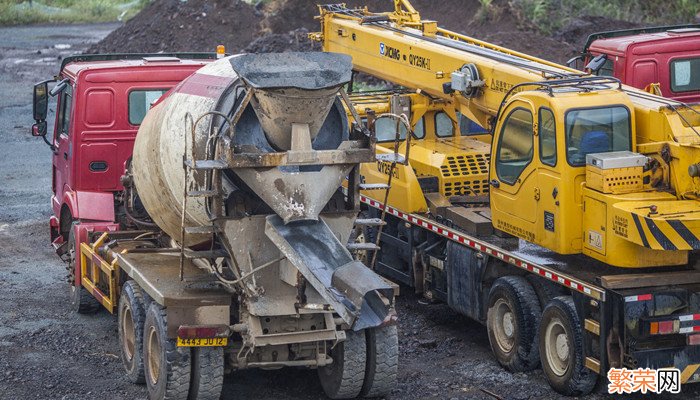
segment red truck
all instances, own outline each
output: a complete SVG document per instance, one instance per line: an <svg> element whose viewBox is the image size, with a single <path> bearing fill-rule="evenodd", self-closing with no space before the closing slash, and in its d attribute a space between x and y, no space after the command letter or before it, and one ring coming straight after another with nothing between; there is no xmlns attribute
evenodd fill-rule
<svg viewBox="0 0 700 400"><path fill-rule="evenodd" d="M140 124L150 107L166 92L206 64L216 59L216 53L185 53L167 54L146 54L81 55L64 58L58 77L39 83L34 87L35 99L45 98L49 82L57 82L49 94L57 97L56 116L53 133L47 133L46 104L34 104L34 119L38 122L31 127L33 136L42 136L52 150L52 215L49 222L51 240L59 255L66 260L72 254L79 254L78 244L86 241L90 232L119 230L120 222L129 226L127 212L118 200L124 189L120 179L124 173L127 160L131 157L135 137ZM96 303L80 284L80 274L69 270L73 306L79 311L98 307ZM70 249L69 240L74 247Z"/></svg>
<svg viewBox="0 0 700 400"><path fill-rule="evenodd" d="M700 25L678 25L659 27L601 32L590 35L581 54L569 60L568 65L573 66L582 61L586 70L596 75L616 77L626 84L643 90L653 84L658 84L662 96L686 103L700 103Z"/></svg>

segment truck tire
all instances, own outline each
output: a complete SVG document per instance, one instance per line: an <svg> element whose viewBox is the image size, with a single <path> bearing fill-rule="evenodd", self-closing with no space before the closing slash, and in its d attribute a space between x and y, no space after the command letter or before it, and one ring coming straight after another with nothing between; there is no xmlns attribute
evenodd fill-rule
<svg viewBox="0 0 700 400"><path fill-rule="evenodd" d="M100 310L101 304L81 285L76 285L75 276L75 268L77 260L77 256L75 251L76 243L73 227L78 223L74 222L72 223L68 238L68 271L70 290L70 304L73 311L80 314L93 314Z"/></svg>
<svg viewBox="0 0 700 400"><path fill-rule="evenodd" d="M521 372L536 369L539 363L539 356L537 335L541 310L538 298L533 288L524 277L517 276L508 276L499 278L495 281L489 293L489 306L487 316L487 326L489 341L494 354L501 365L512 372Z"/></svg>
<svg viewBox="0 0 700 400"><path fill-rule="evenodd" d="M528 274L526 278L536 292L540 305L542 309L548 304L550 300L558 296L566 295L565 290L560 290L559 286L536 275Z"/></svg>
<svg viewBox="0 0 700 400"><path fill-rule="evenodd" d="M553 299L548 303L543 312L541 321L539 337L539 347L542 360L542 368L546 378L553 389L559 393L568 396L579 396L588 394L594 389L598 376L584 366L585 359L582 326L574 305L573 299L569 296L561 296Z"/></svg>
<svg viewBox="0 0 700 400"><path fill-rule="evenodd" d="M330 352L330 356L333 360L330 365L318 368L318 373L320 381L326 395L332 399L348 399L357 397L361 392L363 385L367 360L366 355L366 339L364 330L358 331L347 330L346 333L346 340L336 345Z"/></svg>
<svg viewBox="0 0 700 400"><path fill-rule="evenodd" d="M198 347L192 348L191 373L189 393L188 400L217 400L220 398L223 385L224 371L224 354L223 347Z"/></svg>
<svg viewBox="0 0 700 400"><path fill-rule="evenodd" d="M177 347L176 341L167 338L167 318L165 309L153 301L147 310L143 336L144 343L143 350L144 367L148 393L148 398L152 400L187 400L190 385L191 361L190 357L191 349L187 347Z"/></svg>
<svg viewBox="0 0 700 400"><path fill-rule="evenodd" d="M371 328L366 330L367 344L367 363L365 373L364 384L361 393L362 397L382 397L388 395L395 386L398 372L398 355L399 351L397 325L384 326L386 327Z"/></svg>
<svg viewBox="0 0 700 400"><path fill-rule="evenodd" d="M143 336L146 313L145 305L141 289L134 281L129 280L122 287L118 310L118 334L120 345L120 357L125 368L127 377L132 383L141 384L145 383L144 367L143 360Z"/></svg>

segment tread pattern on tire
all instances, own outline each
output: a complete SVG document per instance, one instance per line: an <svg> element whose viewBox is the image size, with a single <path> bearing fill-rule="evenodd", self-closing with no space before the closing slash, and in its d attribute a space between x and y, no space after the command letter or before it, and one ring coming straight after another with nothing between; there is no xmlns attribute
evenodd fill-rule
<svg viewBox="0 0 700 400"><path fill-rule="evenodd" d="M388 395L395 386L398 373L398 360L399 356L398 341L398 329L396 325L392 325L384 327L366 329L367 343L367 364L364 383L361 395L365 397L380 397Z"/></svg>
<svg viewBox="0 0 700 400"><path fill-rule="evenodd" d="M546 328L546 318L553 312L553 308L562 313L566 321L574 336L574 340L569 343L574 345L574 355L576 359L573 366L573 373L568 381L562 382L557 382L552 380L546 368L543 366L544 375L552 387L559 393L568 396L580 396L590 393L595 387L598 376L592 371L585 367L584 362L585 357L584 350L582 325L578 316L575 305L571 296L559 296L551 300L545 308L543 312L543 318L539 333L543 335ZM541 339L540 347L544 346Z"/></svg>
<svg viewBox="0 0 700 400"><path fill-rule="evenodd" d="M516 340L517 351L507 359L501 359L496 351L497 346L490 327L488 336L491 347L500 364L511 372L520 372L529 371L537 368L540 362L538 341L539 325L541 314L541 309L538 297L534 289L526 279L520 276L506 276L498 279L494 282L489 295L489 311L495 302L500 292L512 297L514 310L517 320L519 336Z"/></svg>
<svg viewBox="0 0 700 400"><path fill-rule="evenodd" d="M220 398L223 384L224 374L224 352L222 347L201 347L192 349L191 376L189 394L188 400L217 400Z"/></svg>
<svg viewBox="0 0 700 400"><path fill-rule="evenodd" d="M177 347L175 340L167 339L167 315L165 309L158 304L154 302L148 308L145 326L144 334L147 333L146 329L152 324L158 329L161 342L161 347L165 353L165 371L161 371L160 379L165 378L165 384L161 394L158 387L153 388L150 383L150 379L146 379L148 384L149 398L155 399L172 400L187 400L189 391L191 370L191 359L190 355L191 351L189 347ZM146 363L146 372L148 375L148 363ZM144 351L144 360L147 360L147 356Z"/></svg>
<svg viewBox="0 0 700 400"><path fill-rule="evenodd" d="M146 316L146 310L143 291L134 281L130 280L123 284L120 300L119 309L121 313L122 305L122 301L129 301L131 306L131 313L134 324L134 328L136 336L134 355L137 365L136 370L132 371L127 371L127 376L132 383L145 384L145 376L143 360L143 333ZM122 336L121 315L118 319L119 323L118 329L120 344L122 344ZM126 369L127 363L122 345L120 347L122 361Z"/></svg>
<svg viewBox="0 0 700 400"><path fill-rule="evenodd" d="M76 287L73 282L72 284L74 288L70 288L71 292L70 294L71 298L70 300L72 309L79 314L93 314L101 310L102 304L87 291L82 285ZM68 240L70 251L72 251L72 258L69 262L70 273L75 273L75 264L77 261L77 256L75 253L75 244L74 227L78 222L73 222L68 236Z"/></svg>
<svg viewBox="0 0 700 400"><path fill-rule="evenodd" d="M338 344L331 354L333 358L333 363L329 366L318 368L318 374L324 391L329 398L334 399L348 399L357 397L362 390L364 381L366 364L366 345L365 330L357 331L358 332L348 330L346 333L346 339L343 343Z"/></svg>
<svg viewBox="0 0 700 400"><path fill-rule="evenodd" d="M545 280L545 279L538 276L532 274L528 274L526 278L533 287L538 297L540 303L541 309L544 309L550 300L558 296L566 294L555 284Z"/></svg>

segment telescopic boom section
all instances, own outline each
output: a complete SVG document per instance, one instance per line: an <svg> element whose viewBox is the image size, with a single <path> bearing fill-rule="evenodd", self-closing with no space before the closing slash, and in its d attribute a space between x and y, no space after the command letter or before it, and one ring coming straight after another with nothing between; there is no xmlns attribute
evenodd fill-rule
<svg viewBox="0 0 700 400"><path fill-rule="evenodd" d="M489 119L496 114L507 92L516 85L529 82L537 82L550 79L563 79L582 76L582 72L440 28L436 21L424 20L406 0L395 0L395 12L378 14L371 13L366 9L349 9L341 5L321 5L322 32L311 37L322 42L324 51L347 54L352 56L355 70L363 72L412 89L419 89L430 95L448 100L456 100L462 113L488 128Z"/></svg>

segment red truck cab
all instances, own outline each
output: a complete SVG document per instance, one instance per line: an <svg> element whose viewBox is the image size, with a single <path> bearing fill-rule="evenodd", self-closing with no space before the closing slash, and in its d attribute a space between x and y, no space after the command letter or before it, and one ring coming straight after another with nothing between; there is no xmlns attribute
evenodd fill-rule
<svg viewBox="0 0 700 400"><path fill-rule="evenodd" d="M626 84L644 90L649 84L659 84L662 96L688 103L700 103L700 25L682 25L680 26L661 27L596 33L590 36L584 48L582 55L569 61L583 60L589 72L599 75L616 77Z"/></svg>
<svg viewBox="0 0 700 400"><path fill-rule="evenodd" d="M74 231L76 245L80 243L89 231L97 230L108 231L118 230L120 225L120 195L123 188L120 179L132 154L134 140L140 124L151 105L165 93L207 63L216 58L214 53L181 53L142 55L131 54L117 55L80 55L64 59L59 73L54 79L37 84L34 89L34 117L37 122L32 129L33 136L42 136L52 150L52 215L50 219L51 240L59 253L65 252L71 227L78 222L80 228ZM57 97L54 131L48 134L46 122L48 95ZM47 84L52 81L58 82L49 93Z"/></svg>

